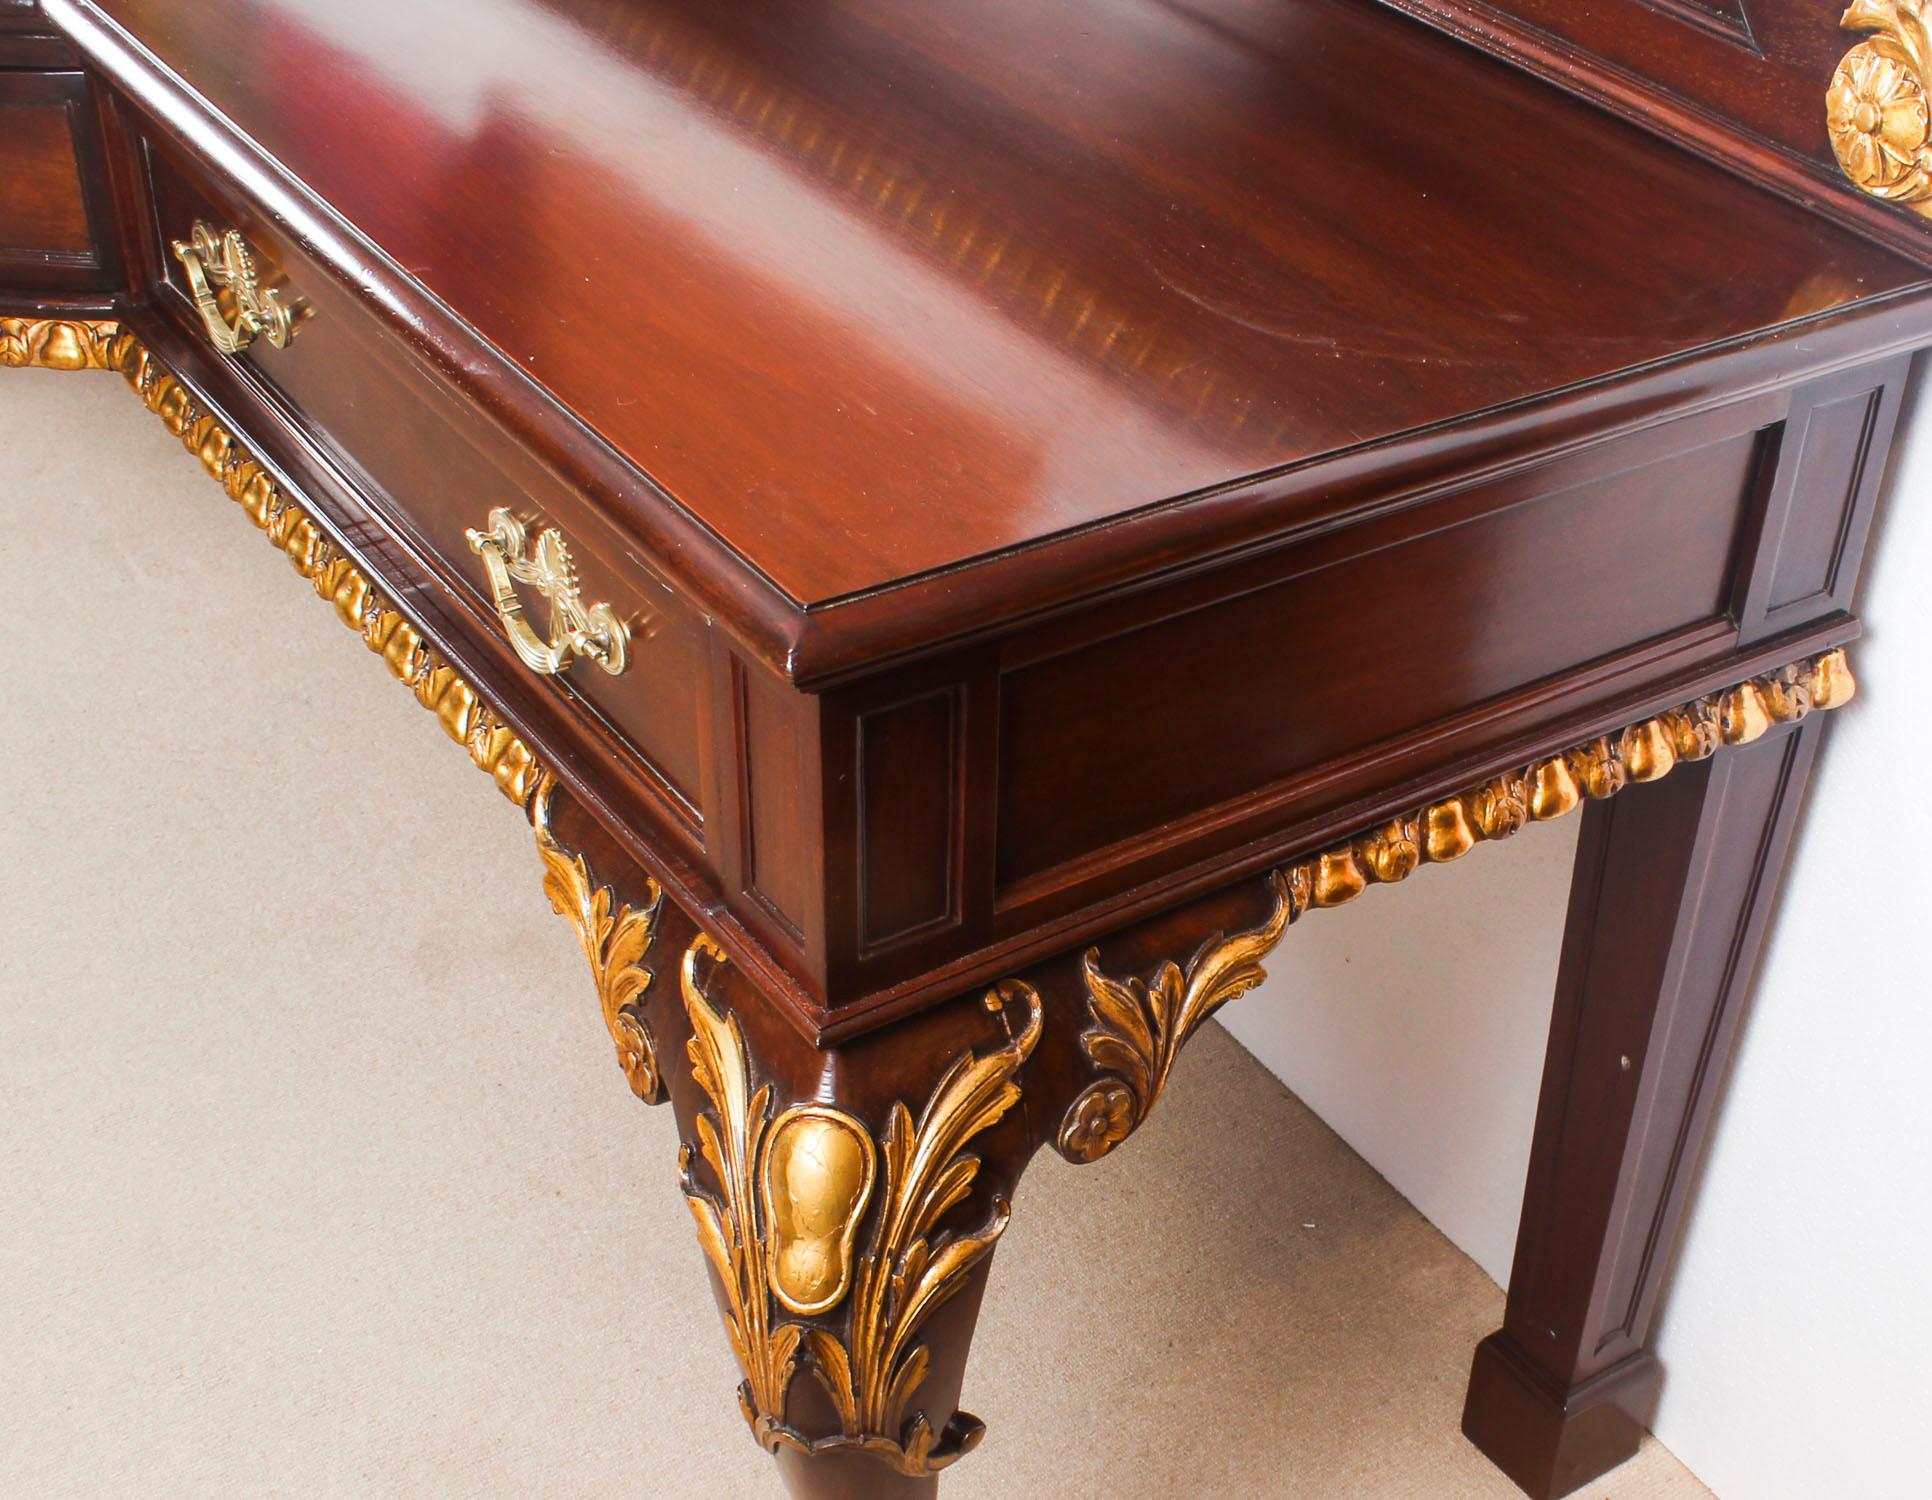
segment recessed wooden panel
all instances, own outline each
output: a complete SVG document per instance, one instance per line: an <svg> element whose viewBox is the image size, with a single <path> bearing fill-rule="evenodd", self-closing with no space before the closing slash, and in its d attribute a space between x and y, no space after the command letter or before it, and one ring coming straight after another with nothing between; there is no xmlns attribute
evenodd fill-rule
<svg viewBox="0 0 1932 1500"><path fill-rule="evenodd" d="M1456 524L1293 576L1255 592L1046 660L1008 675L1003 693L999 878L1004 886L1403 733L1573 666L1719 615L1731 590L1737 534L1758 466L1761 437L1748 431L1673 457L1492 509Z"/></svg>
<svg viewBox="0 0 1932 1500"><path fill-rule="evenodd" d="M782 924L794 941L802 940L815 900L820 863L812 841L817 824L815 760L804 699L760 669L734 661L732 672L739 724L738 760L741 767L744 888L754 899Z"/></svg>
<svg viewBox="0 0 1932 1500"><path fill-rule="evenodd" d="M1899 409L1900 393L1909 368L1907 360L1895 360L1829 377L1794 392L1755 566L1740 615L1744 641L1755 641L1852 607L1852 594Z"/></svg>
<svg viewBox="0 0 1932 1500"><path fill-rule="evenodd" d="M17 294L104 293L118 285L113 248L104 238L112 217L103 156L85 75L73 68L0 67L0 288ZM19 36L11 41L15 47L33 39Z"/></svg>
<svg viewBox="0 0 1932 1500"><path fill-rule="evenodd" d="M1770 583L1768 608L1774 611L1832 593L1844 556L1848 530L1861 484L1881 391L1871 390L1815 408L1805 429L1797 482L1803 502L1793 506L1780 539Z"/></svg>
<svg viewBox="0 0 1932 1500"><path fill-rule="evenodd" d="M0 103L0 202L0 253L45 253L83 259L92 258L92 246L68 111L64 105Z"/></svg>
<svg viewBox="0 0 1932 1500"><path fill-rule="evenodd" d="M873 948L948 919L957 908L958 705L956 692L948 690L863 715L858 724L861 847L861 931L863 944Z"/></svg>

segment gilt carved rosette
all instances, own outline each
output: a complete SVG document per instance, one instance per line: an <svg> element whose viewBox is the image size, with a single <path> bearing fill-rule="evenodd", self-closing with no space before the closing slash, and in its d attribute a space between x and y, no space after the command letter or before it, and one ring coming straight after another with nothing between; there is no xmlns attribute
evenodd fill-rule
<svg viewBox="0 0 1932 1500"><path fill-rule="evenodd" d="M1835 157L1851 182L1870 196L1932 212L1932 47L1921 0L1854 0L1840 18L1843 28L1869 34L1842 57L1826 94L1827 129Z"/></svg>
<svg viewBox="0 0 1932 1500"><path fill-rule="evenodd" d="M1185 963L1162 959L1145 975L1115 973L1096 946L1085 951L1080 968L1088 1020L1079 1045L1098 1076L1075 1097L1062 1118L1055 1146L1068 1160L1086 1164L1109 1153L1146 1119L1165 1087L1181 1047L1216 1010L1262 982L1264 960L1305 910L1346 905L1373 884L1399 883L1423 865L1457 860L1481 842L1508 838L1528 824L1563 817L1589 800L1612 798L1630 785L1659 780L1681 763L1706 759L1723 747L1750 744L1774 727L1850 701L1857 687L1842 649L1739 684L1503 774L1393 820L1263 878L1271 907L1263 921L1248 930L1211 934Z"/></svg>

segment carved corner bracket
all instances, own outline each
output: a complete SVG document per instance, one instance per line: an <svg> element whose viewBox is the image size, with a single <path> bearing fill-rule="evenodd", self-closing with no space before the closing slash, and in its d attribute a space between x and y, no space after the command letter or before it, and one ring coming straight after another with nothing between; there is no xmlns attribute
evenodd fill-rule
<svg viewBox="0 0 1932 1500"><path fill-rule="evenodd" d="M699 935L684 955L680 983L693 1034L687 1047L694 1081L711 1106L695 1116L697 1146L680 1149L681 1182L703 1249L724 1293L729 1338L745 1375L739 1394L742 1413L763 1446L811 1453L867 1452L912 1477L934 1474L974 1447L985 1430L969 1413L953 1413L938 1429L915 1401L930 1361L919 1331L933 1312L960 1292L1006 1228L1009 1205L996 1195L989 1219L972 1229L941 1225L973 1189L981 1163L966 1147L1005 1116L1022 1097L1015 1077L1041 1036L1042 1005L1031 986L1007 980L986 995L984 1005L1007 1024L1007 1043L982 1056L966 1049L947 1066L916 1120L905 1103L894 1103L877 1138L852 1114L812 1102L774 1113L773 1084L755 1084L738 1019L707 999L706 989L727 959L709 938ZM787 1422L788 1395L801 1364L810 1370L838 1415L839 1433L810 1437ZM870 1229L861 1252L852 1251L870 1210ZM713 1185L701 1185L694 1168L701 1160ZM829 1324L821 1319L843 1307L844 1319ZM1010 1011L1024 1012L1016 1031Z"/></svg>
<svg viewBox="0 0 1932 1500"><path fill-rule="evenodd" d="M1840 18L1843 29L1871 34L1843 55L1826 94L1827 128L1836 159L1850 181L1869 196L1914 207L1919 213L1932 214L1932 58L1932 48L1920 0L1854 0Z"/></svg>
<svg viewBox="0 0 1932 1500"><path fill-rule="evenodd" d="M1345 905L1372 884L1401 882L1423 864L1453 862L1481 842L1505 839L1530 822L1561 818L1589 799L1607 799L1633 783L1659 780L1681 763L1708 758L1721 747L1750 743L1773 726L1849 702L1857 687L1843 649L1778 670L1541 760L1399 818L1266 878L1273 909L1259 927L1229 936L1214 934L1183 968L1169 959L1149 977L1111 978L1101 967L1098 947L1087 950L1081 964L1090 1024L1081 1035L1082 1050L1101 1075L1076 1096L1063 1117L1056 1144L1064 1158L1087 1163L1108 1154L1146 1118L1163 1090L1180 1049L1209 1015L1263 981L1262 963L1306 909Z"/></svg>
<svg viewBox="0 0 1932 1500"><path fill-rule="evenodd" d="M556 912L571 922L590 966L602 1012L622 1069L634 1093L647 1104L663 1101L662 1081L653 1036L641 1005L653 982L653 972L643 964L654 942L664 895L656 881L645 876L648 899L641 909L618 903L611 887L595 881L583 856L566 850L550 829L552 777L541 775L529 809L538 850L544 867L543 888Z"/></svg>
<svg viewBox="0 0 1932 1500"><path fill-rule="evenodd" d="M1092 1023L1080 1037L1087 1058L1107 1072L1076 1096L1065 1115L1056 1145L1067 1159L1085 1164L1107 1154L1140 1124L1161 1094L1181 1048L1207 1018L1224 1005L1258 985L1266 976L1261 964L1308 904L1312 888L1305 868L1273 871L1266 879L1274 902L1269 916L1254 930L1208 939L1184 968L1170 959L1158 965L1151 980L1110 978L1100 969L1098 948L1087 949L1080 966Z"/></svg>
<svg viewBox="0 0 1932 1500"><path fill-rule="evenodd" d="M335 551L311 518L228 430L200 408L191 392L119 324L0 319L0 363L47 363L57 368L115 369L233 499L368 646L512 802L529 812L545 869L544 889L556 910L571 921L586 953L619 1061L634 1092L652 1104L662 1098L655 1048L639 1003L653 980L642 961L652 945L662 896L657 884L646 877L649 899L643 909L617 904L610 888L594 881L583 858L564 849L549 828L551 781L527 746L349 561Z"/></svg>

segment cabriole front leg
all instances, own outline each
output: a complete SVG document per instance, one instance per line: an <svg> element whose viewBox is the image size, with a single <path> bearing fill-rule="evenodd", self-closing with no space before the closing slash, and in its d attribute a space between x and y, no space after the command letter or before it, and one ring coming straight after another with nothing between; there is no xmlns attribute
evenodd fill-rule
<svg viewBox="0 0 1932 1500"><path fill-rule="evenodd" d="M1312 866L1250 880L1198 907L1144 923L1110 937L1104 955L1125 977L1103 972L1101 950L1066 955L832 1051L810 1048L703 934L694 935L681 960L678 1046L660 1052L681 1128L681 1177L742 1376L738 1403L755 1437L775 1455L792 1494L817 1500L890 1500L934 1494L937 1475L980 1442L983 1425L957 1405L978 1310L1015 1185L1039 1145L1051 1143L1076 1164L1104 1156L1149 1115L1184 1044L1211 1013L1261 980L1261 962L1312 898ZM1184 967L1166 955L1194 950Z"/></svg>
<svg viewBox="0 0 1932 1500"><path fill-rule="evenodd" d="M1029 985L1011 981L836 1052L812 1049L761 999L709 938L698 934L683 951L678 980L684 1018L674 1057L665 1056L681 1132L680 1178L740 1369L739 1406L755 1438L775 1455L794 1495L859 1500L931 1495L937 1474L976 1445L984 1428L956 1403L991 1252L1008 1222L1009 1196L1033 1145L1021 1111L1021 1074L1042 1036L1042 1001Z"/></svg>

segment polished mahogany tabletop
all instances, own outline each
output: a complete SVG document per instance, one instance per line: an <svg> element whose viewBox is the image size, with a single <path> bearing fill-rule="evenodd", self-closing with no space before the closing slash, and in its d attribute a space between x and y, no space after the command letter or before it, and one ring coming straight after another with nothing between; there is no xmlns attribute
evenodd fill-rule
<svg viewBox="0 0 1932 1500"><path fill-rule="evenodd" d="M935 0L790 0L731 7L690 0L106 0L102 8L792 600L805 606L862 593L1234 481L1658 360L1923 281L1917 267L1367 0ZM643 485L626 504L663 504Z"/></svg>

